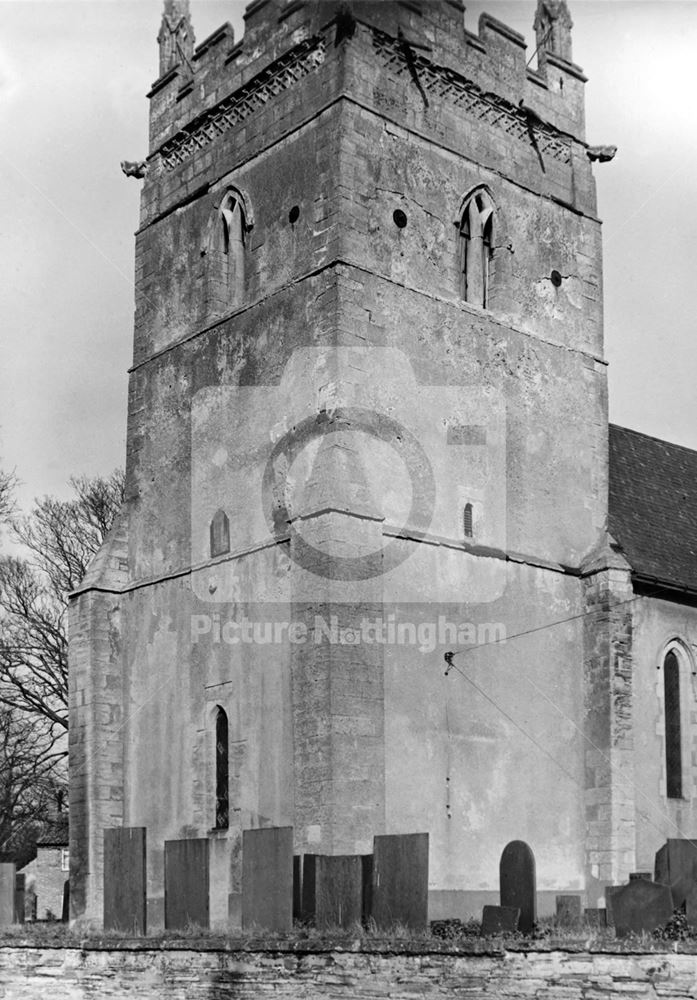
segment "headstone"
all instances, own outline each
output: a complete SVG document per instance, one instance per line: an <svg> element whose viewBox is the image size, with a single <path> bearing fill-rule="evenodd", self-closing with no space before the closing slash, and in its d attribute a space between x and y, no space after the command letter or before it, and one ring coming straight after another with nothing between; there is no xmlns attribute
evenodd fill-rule
<svg viewBox="0 0 697 1000"><path fill-rule="evenodd" d="M302 902L303 884L302 877L303 857L299 855L293 855L293 921L305 921Z"/></svg>
<svg viewBox="0 0 697 1000"><path fill-rule="evenodd" d="M616 886L606 886L604 892L605 892L606 912L607 926L614 926L614 920L612 904L613 895L624 887L623 885L618 885Z"/></svg>
<svg viewBox="0 0 697 1000"><path fill-rule="evenodd" d="M25 920L25 884L26 876L18 872L15 877L15 891L14 914L14 923L23 923Z"/></svg>
<svg viewBox="0 0 697 1000"><path fill-rule="evenodd" d="M642 880L635 880L617 889L612 894L612 912L616 936L621 937L634 933L651 932L657 928L663 928L673 914L673 906L671 892L668 886Z"/></svg>
<svg viewBox="0 0 697 1000"><path fill-rule="evenodd" d="M372 913L372 886L373 858L372 854L368 855L362 855L362 890L363 906L362 921L364 926L367 927Z"/></svg>
<svg viewBox="0 0 697 1000"><path fill-rule="evenodd" d="M598 927L598 928L607 926L607 915L606 908L584 908L584 918L586 923L591 927Z"/></svg>
<svg viewBox="0 0 697 1000"><path fill-rule="evenodd" d="M672 891L674 909L682 906L691 888L697 881L697 840L692 840L675 838L667 840L663 847L656 853L654 879L655 883L669 885Z"/></svg>
<svg viewBox="0 0 697 1000"><path fill-rule="evenodd" d="M16 871L15 864L10 862L4 862L0 864L0 926L8 926L13 924L15 915L15 881Z"/></svg>
<svg viewBox="0 0 697 1000"><path fill-rule="evenodd" d="M207 838L165 841L164 850L165 888L164 911L165 929L183 930L193 926L208 928L209 924L209 842Z"/></svg>
<svg viewBox="0 0 697 1000"><path fill-rule="evenodd" d="M330 856L305 855L303 867L303 916L319 928L339 927L346 928L361 924L363 916L363 864L361 855Z"/></svg>
<svg viewBox="0 0 697 1000"><path fill-rule="evenodd" d="M402 835L381 835L374 838L371 890L371 916L378 928L387 930L399 924L417 931L426 930L428 923L428 875L429 835L425 833Z"/></svg>
<svg viewBox="0 0 697 1000"><path fill-rule="evenodd" d="M485 905L483 909L481 932L481 936L485 937L508 933L514 933L519 929L520 909L512 907L503 906Z"/></svg>
<svg viewBox="0 0 697 1000"><path fill-rule="evenodd" d="M536 892L535 859L531 849L524 841L511 841L504 849L501 856L499 869L500 879L500 906L512 907L520 909L519 930L526 934L532 933L536 919Z"/></svg>
<svg viewBox="0 0 697 1000"><path fill-rule="evenodd" d="M146 935L146 828L132 828L104 829L104 929L120 931L138 935Z"/></svg>
<svg viewBox="0 0 697 1000"><path fill-rule="evenodd" d="M560 927L578 927L581 923L582 917L581 896L572 894L561 894L556 896L556 924Z"/></svg>
<svg viewBox="0 0 697 1000"><path fill-rule="evenodd" d="M293 899L293 827L269 828L243 831L242 882L242 929L255 927L269 931L286 932L292 930Z"/></svg>
<svg viewBox="0 0 697 1000"><path fill-rule="evenodd" d="M61 919L62 923L68 923L70 918L70 884L68 879L66 879L63 886L62 900Z"/></svg>

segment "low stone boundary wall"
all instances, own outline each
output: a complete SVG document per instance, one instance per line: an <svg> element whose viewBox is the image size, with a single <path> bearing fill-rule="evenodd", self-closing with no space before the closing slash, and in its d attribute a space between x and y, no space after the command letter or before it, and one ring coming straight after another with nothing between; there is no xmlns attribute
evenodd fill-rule
<svg viewBox="0 0 697 1000"><path fill-rule="evenodd" d="M0 997L16 1000L86 1000L134 996L141 1000L221 1000L225 998L248 1000L266 997L311 1000L409 1000L437 998L534 998L538 1000L595 1000L620 995L637 1000L660 997L674 1000L697 997L697 955L659 952L640 954L549 950L467 953L462 950L418 951L412 946L371 948L362 941L355 950L282 944L260 948L162 943L143 942L56 948L25 945L0 946Z"/></svg>

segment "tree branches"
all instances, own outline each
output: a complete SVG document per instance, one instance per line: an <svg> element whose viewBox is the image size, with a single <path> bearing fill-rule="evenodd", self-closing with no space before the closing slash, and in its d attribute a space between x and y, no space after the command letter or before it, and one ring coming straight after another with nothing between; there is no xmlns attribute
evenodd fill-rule
<svg viewBox="0 0 697 1000"><path fill-rule="evenodd" d="M12 535L25 549L27 557L6 556L0 559L0 704L41 722L51 747L68 729L68 709L67 596L81 581L91 560L105 539L123 500L124 479L122 472L115 472L108 478L73 478L70 482L76 496L67 502L48 495L37 501L30 516L12 518Z"/></svg>

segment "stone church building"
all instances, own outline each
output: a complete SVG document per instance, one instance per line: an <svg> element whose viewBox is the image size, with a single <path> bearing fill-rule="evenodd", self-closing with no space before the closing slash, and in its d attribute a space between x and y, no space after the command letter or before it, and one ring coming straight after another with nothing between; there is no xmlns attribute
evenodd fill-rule
<svg viewBox="0 0 697 1000"><path fill-rule="evenodd" d="M210 839L212 924L238 922L242 829L292 825L297 853L368 854L375 833L430 833L430 917L464 916L497 899L499 856L508 840L524 839L535 852L541 912L558 892L580 892L590 907L634 870L652 869L654 852L669 837L697 835L697 610L697 453L608 424L607 371L603 341L602 249L592 164L612 154L585 139L583 71L572 60L570 15L564 0L538 0L533 60L520 34L485 14L474 33L460 0L255 1L246 8L244 37L236 41L228 24L196 46L187 0L165 0L158 78L150 92L150 152L134 172L143 176L140 225L136 238L136 316L129 396L126 499L120 518L71 603L71 903L74 914L101 919L103 830L117 826L147 827L149 925L162 926L164 841L191 837Z"/></svg>

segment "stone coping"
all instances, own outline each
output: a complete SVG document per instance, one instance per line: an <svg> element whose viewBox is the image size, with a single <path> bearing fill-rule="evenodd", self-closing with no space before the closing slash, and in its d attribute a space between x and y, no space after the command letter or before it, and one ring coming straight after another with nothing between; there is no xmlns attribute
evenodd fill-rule
<svg viewBox="0 0 697 1000"><path fill-rule="evenodd" d="M580 941L553 938L539 941L504 941L475 938L470 941L451 942L447 941L382 939L306 940L263 937L253 938L216 937L212 936L181 938L155 937L93 937L64 942L56 942L0 936L0 949L26 949L78 951L157 952L176 951L310 955L336 953L423 956L436 955L500 957L513 953L556 953L594 956L599 955L640 955L673 954L697 955L697 939L679 942L663 940L648 941L612 940L589 944L587 939Z"/></svg>

